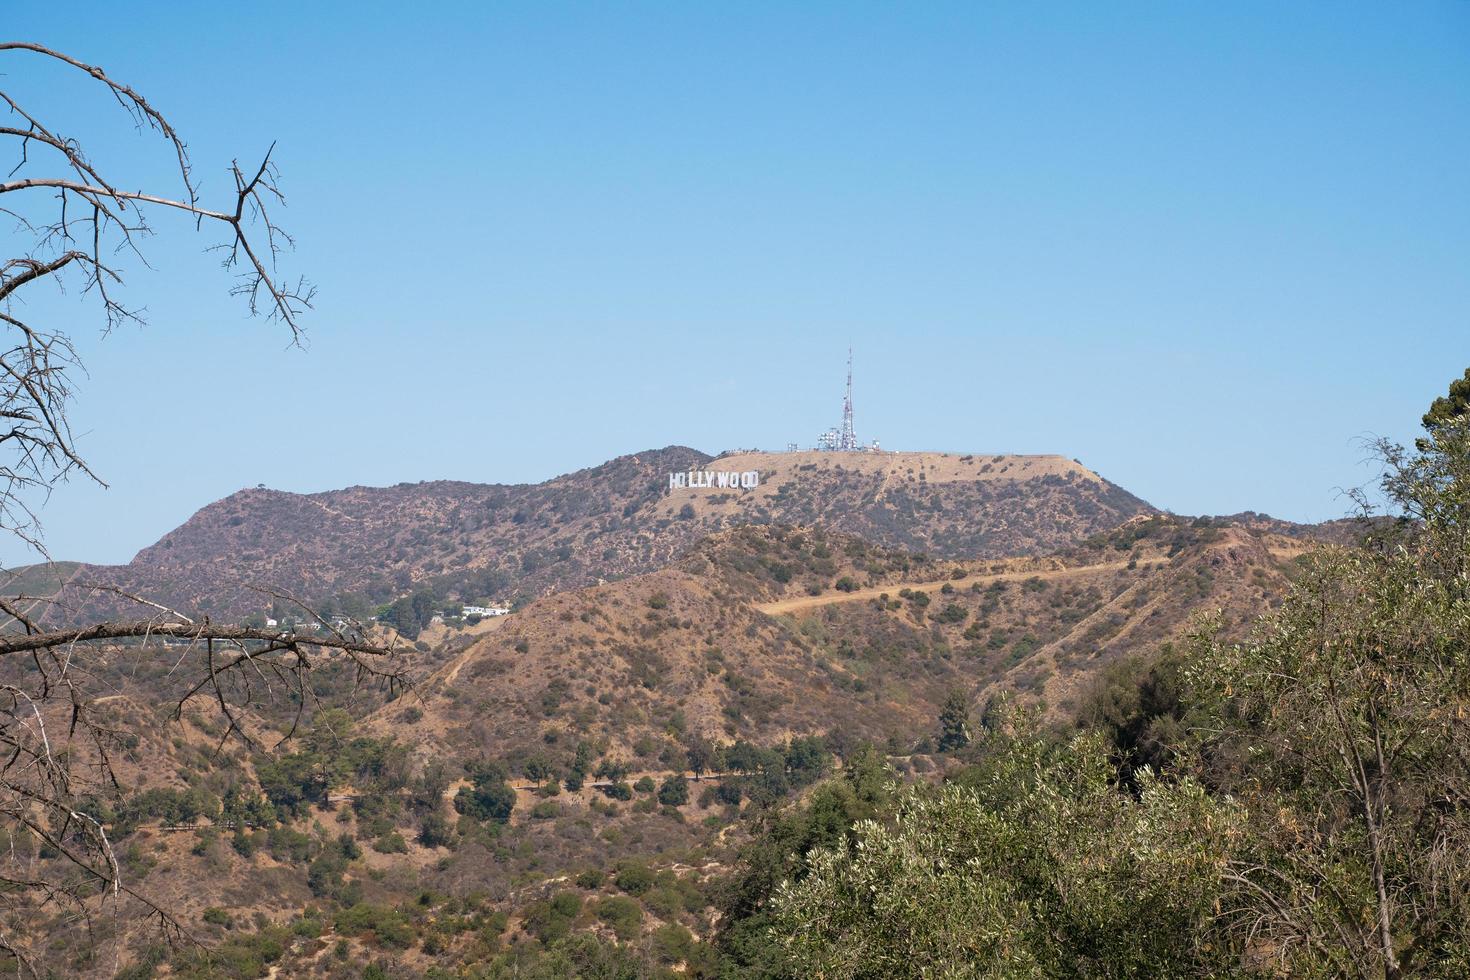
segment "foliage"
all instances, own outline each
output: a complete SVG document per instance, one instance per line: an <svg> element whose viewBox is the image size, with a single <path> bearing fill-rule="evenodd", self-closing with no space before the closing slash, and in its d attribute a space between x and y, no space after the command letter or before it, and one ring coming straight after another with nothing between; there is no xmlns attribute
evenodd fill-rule
<svg viewBox="0 0 1470 980"><path fill-rule="evenodd" d="M381 611L377 618L382 622L393 627L402 635L410 640L416 639L422 630L427 627L442 603L432 592L421 590L409 596L400 597Z"/></svg>
<svg viewBox="0 0 1470 980"><path fill-rule="evenodd" d="M1146 773L1138 801L1117 792L1103 740L1087 734L1061 746L1030 732L1002 736L987 766L944 788L914 787L901 794L885 821L862 820L853 829L859 845L827 847L809 856L806 877L782 885L774 900L774 928L785 968L794 974L839 977L954 975L1054 976L1097 973L1144 976L1205 974L1214 966L1214 956L1194 939L1212 913L1226 853L1239 817L1230 805L1214 801L1193 781L1170 786Z"/></svg>
<svg viewBox="0 0 1470 980"><path fill-rule="evenodd" d="M660 804L677 807L687 804L689 797L688 782L681 773L667 777L659 787L657 797Z"/></svg>
<svg viewBox="0 0 1470 980"><path fill-rule="evenodd" d="M626 862L615 874L614 881L618 888L634 896L645 895L653 885L655 880L653 872L644 864L640 862Z"/></svg>
<svg viewBox="0 0 1470 980"><path fill-rule="evenodd" d="M947 752L962 748L969 744L972 738L969 726L970 705L968 696L963 690L954 689L947 696L940 713L940 730L938 738L938 749L942 752Z"/></svg>
<svg viewBox="0 0 1470 980"><path fill-rule="evenodd" d="M1216 779L1251 805L1250 833L1228 870L1236 928L1266 944L1285 972L1464 975L1470 968L1470 586L1470 420L1445 417L1413 453L1382 443L1386 492L1405 520L1375 529L1361 548L1324 548L1306 561L1290 597L1250 644L1226 645L1204 635L1191 675L1222 721L1208 748L1235 764L1217 767Z"/></svg>
<svg viewBox="0 0 1470 980"><path fill-rule="evenodd" d="M371 935L385 945L407 950L414 942L414 933L411 925L400 911L379 904L360 902L338 914L335 925L338 932L347 935Z"/></svg>
<svg viewBox="0 0 1470 980"><path fill-rule="evenodd" d="M598 919L606 923L620 940L627 941L636 938L640 931L643 914L640 905L632 899L624 896L611 896L601 899L595 903L594 912Z"/></svg>
<svg viewBox="0 0 1470 980"><path fill-rule="evenodd" d="M1114 758L1122 778L1131 785L1136 771L1146 765L1159 773L1173 767L1177 753L1188 745L1190 730L1210 723L1187 699L1182 671L1185 662L1172 646L1168 646L1152 661L1128 656L1108 665L1096 677L1078 709L1077 720L1080 726L1104 733L1112 743Z"/></svg>
<svg viewBox="0 0 1470 980"><path fill-rule="evenodd" d="M455 796L454 805L458 812L484 822L507 823L515 805L516 793L505 781L506 775L502 767L479 764L469 767L473 786L461 788Z"/></svg>
<svg viewBox="0 0 1470 980"><path fill-rule="evenodd" d="M1463 419L1470 414L1470 368L1467 368L1462 377L1451 381L1447 395L1436 398L1422 420L1423 427L1432 434L1442 426L1456 419ZM1424 448L1428 448L1426 444L1420 443Z"/></svg>
<svg viewBox="0 0 1470 980"><path fill-rule="evenodd" d="M770 899L783 880L800 880L806 873L808 855L819 849L848 846L852 840L850 829L857 821L875 816L891 795L890 773L881 755L869 745L853 752L840 776L816 786L805 805L783 812L760 811L752 840L741 849L736 872L719 885L716 900L721 916L718 944L722 956L737 976L769 977L782 976L781 956L771 939Z"/></svg>

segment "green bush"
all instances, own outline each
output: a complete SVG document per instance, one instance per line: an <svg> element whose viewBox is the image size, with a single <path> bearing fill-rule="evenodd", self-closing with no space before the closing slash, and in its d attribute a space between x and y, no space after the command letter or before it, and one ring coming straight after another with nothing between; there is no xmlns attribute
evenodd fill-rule
<svg viewBox="0 0 1470 980"><path fill-rule="evenodd" d="M372 903L360 902L338 914L336 921L336 930L346 935L360 936L371 933L383 944L405 950L413 944L414 935L412 927L398 910Z"/></svg>
<svg viewBox="0 0 1470 980"><path fill-rule="evenodd" d="M674 775L665 779L658 791L658 802L664 805L677 807L687 804L689 799L689 793L687 781L682 775Z"/></svg>
<svg viewBox="0 0 1470 980"><path fill-rule="evenodd" d="M962 606L956 603L948 603L934 618L939 622L949 624L956 624L964 621L968 616L967 610Z"/></svg>
<svg viewBox="0 0 1470 980"><path fill-rule="evenodd" d="M455 810L463 814L484 822L507 823L516 803L516 793L505 781L505 772L498 767L476 765L471 773L473 786L460 788L454 799Z"/></svg>
<svg viewBox="0 0 1470 980"><path fill-rule="evenodd" d="M595 916L610 927L619 940L626 942L635 939L640 933L643 914L640 905L632 899L622 896L613 896L599 900L595 907Z"/></svg>
<svg viewBox="0 0 1470 980"><path fill-rule="evenodd" d="M544 944L549 944L566 937L570 933L571 917L558 914L550 902L538 901L522 909L521 914L524 929Z"/></svg>
<svg viewBox="0 0 1470 980"><path fill-rule="evenodd" d="M646 866L640 863L629 862L620 867L615 876L614 881L618 888L635 896L640 896L646 893L653 886L655 879L653 872Z"/></svg>
<svg viewBox="0 0 1470 980"><path fill-rule="evenodd" d="M687 928L674 923L668 923L655 930L651 938L651 948L656 958L662 963L671 964L682 962L689 959L694 947L693 937Z"/></svg>
<svg viewBox="0 0 1470 980"><path fill-rule="evenodd" d="M561 891L554 896L551 902L551 906L554 912L569 919L573 919L580 913L582 905L582 899L577 893L570 891Z"/></svg>
<svg viewBox="0 0 1470 980"><path fill-rule="evenodd" d="M421 820L418 835L418 842L426 847L451 847L455 840L453 827L446 815L437 809L428 814Z"/></svg>

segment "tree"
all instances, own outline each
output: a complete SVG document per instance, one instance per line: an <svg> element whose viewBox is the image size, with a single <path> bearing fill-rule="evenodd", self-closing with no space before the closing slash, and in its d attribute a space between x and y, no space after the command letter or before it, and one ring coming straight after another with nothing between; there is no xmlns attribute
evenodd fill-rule
<svg viewBox="0 0 1470 980"><path fill-rule="evenodd" d="M693 735L686 740L685 747L689 769L698 778L711 769L714 764L716 755L714 747L709 741L701 736Z"/></svg>
<svg viewBox="0 0 1470 980"><path fill-rule="evenodd" d="M592 745L585 740L579 742L575 751L573 760L564 781L565 787L570 791L575 792L581 789L587 776L592 769L595 758L595 754Z"/></svg>
<svg viewBox="0 0 1470 980"><path fill-rule="evenodd" d="M807 856L823 848L849 847L853 840L852 827L859 821L875 817L892 796L892 773L882 755L870 745L861 746L851 755L839 776L819 784L803 803L786 811L758 810L752 839L741 848L735 871L716 886L716 902L721 912L717 941L721 951L732 966L731 976L772 978L792 975L782 967L784 956L772 936L771 899L783 880L800 881L808 871Z"/></svg>
<svg viewBox="0 0 1470 980"><path fill-rule="evenodd" d="M13 253L0 260L0 329L8 335L0 357L0 409L6 420L0 440L0 527L45 553L39 523L29 502L75 474L102 483L72 439L72 374L81 368L69 332L31 320L32 298L49 286L94 304L103 332L143 319L124 299L124 260L142 259L154 217L171 214L220 233L212 240L249 311L280 322L295 342L313 291L303 280L292 286L279 276L275 261L291 241L274 219L281 200L272 146L255 167L229 166L233 186L221 203L204 202L184 142L167 118L142 94L102 69L36 43L0 41L0 139L13 155L0 184L0 207L13 231ZM85 921L88 936L96 911L136 902L172 937L183 931L173 915L133 887L92 805L77 797L78 787L115 785L110 760L120 743L117 734L95 716L88 648L124 641L184 640L170 655L179 681L175 718L199 698L224 718L222 740L255 745L242 716L278 685L293 692L303 715L312 698L309 669L339 659L365 679L377 678L396 686L398 671L383 660L392 652L329 626L300 602L262 587L263 602L278 601L327 628L318 634L216 622L104 586L79 586L113 613L107 621L59 624L67 610L0 599L0 610L15 621L0 637L0 661L16 664L22 678L0 692L0 727L6 743L0 770L0 824L9 840L38 841L66 864L29 868L0 860L0 896L11 918L34 918L37 900ZM124 179L94 162L82 139L61 135L63 123L29 110L21 65L48 71L92 85L164 151L166 174L131 173ZM47 972L24 937L5 929L0 948L24 974Z"/></svg>
<svg viewBox="0 0 1470 980"><path fill-rule="evenodd" d="M426 814L420 822L417 838L420 843L427 847L451 847L454 841L454 829L450 822L441 810L436 809Z"/></svg>
<svg viewBox="0 0 1470 980"><path fill-rule="evenodd" d="M1447 395L1436 398L1422 420L1423 427L1431 433L1452 420L1463 418L1470 414L1470 368L1466 368L1463 376L1451 382Z"/></svg>
<svg viewBox="0 0 1470 980"><path fill-rule="evenodd" d="M1383 488L1399 521L1372 523L1363 546L1323 548L1308 560L1289 598L1249 644L1226 645L1204 635L1191 675L1219 717L1210 754L1236 763L1215 767L1214 778L1248 804L1250 832L1228 866L1230 923L1279 959L1282 972L1371 976L1466 975L1470 966L1470 696L1470 418L1444 414L1413 452L1382 442Z"/></svg>
<svg viewBox="0 0 1470 980"><path fill-rule="evenodd" d="M680 774L667 777L659 787L657 797L660 804L667 806L678 807L687 804L689 797L688 785L686 779Z"/></svg>
<svg viewBox="0 0 1470 980"><path fill-rule="evenodd" d="M516 793L505 781L506 775L504 769L496 765L476 764L467 767L473 783L472 787L462 787L455 796L454 805L458 812L482 821L507 823L516 803Z"/></svg>
<svg viewBox="0 0 1470 980"><path fill-rule="evenodd" d="M28 42L2 42L0 52L17 65L31 56L92 78L131 118L140 131L160 137L172 162L174 189L129 190L91 161L81 141L60 135L56 127L23 107L24 96L0 90L9 118L0 135L14 151L16 164L0 187L5 209L24 232L20 252L0 265L0 321L13 337L3 358L5 378L0 387L12 432L5 438L11 461L3 467L4 484L0 491L0 526L35 542L35 519L21 495L29 491L47 489L76 471L101 483L76 449L67 419L72 394L66 371L79 365L69 334L23 321L15 310L23 294L48 284L95 299L105 330L143 319L122 301L123 270L115 264L117 256L141 256L151 217L172 212L222 232L215 246L223 251L225 268L238 274L232 292L245 298L251 314L262 313L283 323L296 341L301 337L300 314L310 306L314 290L302 280L293 286L282 283L275 270L276 257L292 242L275 222L272 207L282 202L271 148L250 171L232 162L233 200L214 209L203 204L184 141L162 113L139 93L101 69L54 50Z"/></svg>
<svg viewBox="0 0 1470 980"><path fill-rule="evenodd" d="M938 749L942 752L952 751L967 746L971 740L969 725L970 704L968 695L962 689L953 689L947 696L940 713L940 730L938 740Z"/></svg>
<svg viewBox="0 0 1470 980"><path fill-rule="evenodd" d="M1239 816L1230 805L1214 802L1196 782L1171 785L1146 775L1139 800L1115 791L1106 745L1094 734L1058 745L1026 728L997 742L991 765L945 787L910 787L877 820L861 819L851 828L857 845L844 841L809 853L804 874L781 884L770 902L780 975L839 977L1000 976L1210 976L1223 965L1221 952L1196 941L1212 916L1228 841Z"/></svg>

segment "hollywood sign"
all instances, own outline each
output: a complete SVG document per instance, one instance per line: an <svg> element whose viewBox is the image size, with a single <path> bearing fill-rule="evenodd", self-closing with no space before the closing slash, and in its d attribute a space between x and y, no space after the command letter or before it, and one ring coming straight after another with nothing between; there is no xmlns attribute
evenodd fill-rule
<svg viewBox="0 0 1470 980"><path fill-rule="evenodd" d="M752 489L760 485L760 474L758 470L740 472L734 471L702 471L672 472L668 474L670 490L689 488L709 488Z"/></svg>

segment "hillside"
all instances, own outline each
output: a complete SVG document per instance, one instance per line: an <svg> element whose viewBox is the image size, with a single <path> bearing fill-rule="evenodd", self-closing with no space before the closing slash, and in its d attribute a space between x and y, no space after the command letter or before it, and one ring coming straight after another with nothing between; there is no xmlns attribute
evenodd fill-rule
<svg viewBox="0 0 1470 980"><path fill-rule="evenodd" d="M82 566L73 581L104 582L177 608L235 618L259 612L268 604L249 585L266 585L316 603L347 596L361 609L423 587L465 599L525 599L655 570L665 565L705 535L743 524L783 523L824 526L884 545L951 558L1027 555L1050 551L1153 509L1074 461L1052 456L964 456L928 453L743 453L712 457L685 447L671 447L628 456L535 485L487 485L442 481L301 495L265 489L243 490L204 508L123 567ZM691 470L758 471L761 485L750 489L669 488L669 474ZM65 597L68 612L114 613L118 607L73 586Z"/></svg>
<svg viewBox="0 0 1470 980"><path fill-rule="evenodd" d="M543 930L541 905L575 885L588 902L578 928L597 931L604 911L634 916L616 935L646 942L675 923L707 938L714 927L719 877L750 830L741 817L789 796L831 763L800 755L816 746L849 760L861 740L876 742L902 774L924 779L942 703L956 687L967 693L976 719L1000 693L1044 704L1054 724L1067 727L1105 665L1178 639L1199 612L1219 610L1235 634L1278 600L1314 532L1267 519L1190 519L1144 515L1053 555L980 560L946 559L877 545L823 528L740 526L699 539L669 567L535 600L510 617L426 631L414 656L415 689L395 700L346 698L331 678L343 665L319 664L317 681L340 692L312 708L299 738L278 749L221 746L222 720L202 701L172 722L168 705L200 664L136 647L101 653L89 676L110 693L96 702L106 722L135 733L113 762L123 784L109 824L135 880L221 937L256 913L282 926L282 910L300 909L304 932L275 934L296 971L346 942L349 957L403 947L404 915L425 939L412 960L420 970L450 958L487 958ZM503 825L470 818L455 809L477 765L505 765L516 805ZM728 765L669 804L654 789L686 775L701 744ZM230 801L256 799L264 791L278 819L243 831L229 824ZM592 765L620 774L572 787L577 758L590 747ZM647 868L659 884L629 911L630 869ZM287 715L252 714L261 732L292 723ZM309 911L325 902L344 910L334 916ZM437 921L471 923L439 933ZM146 938L145 918L130 927Z"/></svg>
<svg viewBox="0 0 1470 980"><path fill-rule="evenodd" d="M1159 518L1138 522L1119 538L1105 535L1063 557L958 562L911 555L829 532L770 527L727 531L702 542L674 566L620 582L562 593L531 603L500 629L480 637L420 687L411 712L386 707L368 724L411 741L427 757L494 755L514 761L589 737L635 755L638 744L654 754L684 735L770 744L795 735L827 733L841 742L867 738L902 750L929 733L947 691L962 686L978 707L1003 690L1063 711L1073 708L1098 668L1130 653L1147 653L1182 635L1198 612L1221 610L1229 629L1240 630L1281 595L1303 540L1235 525Z"/></svg>

